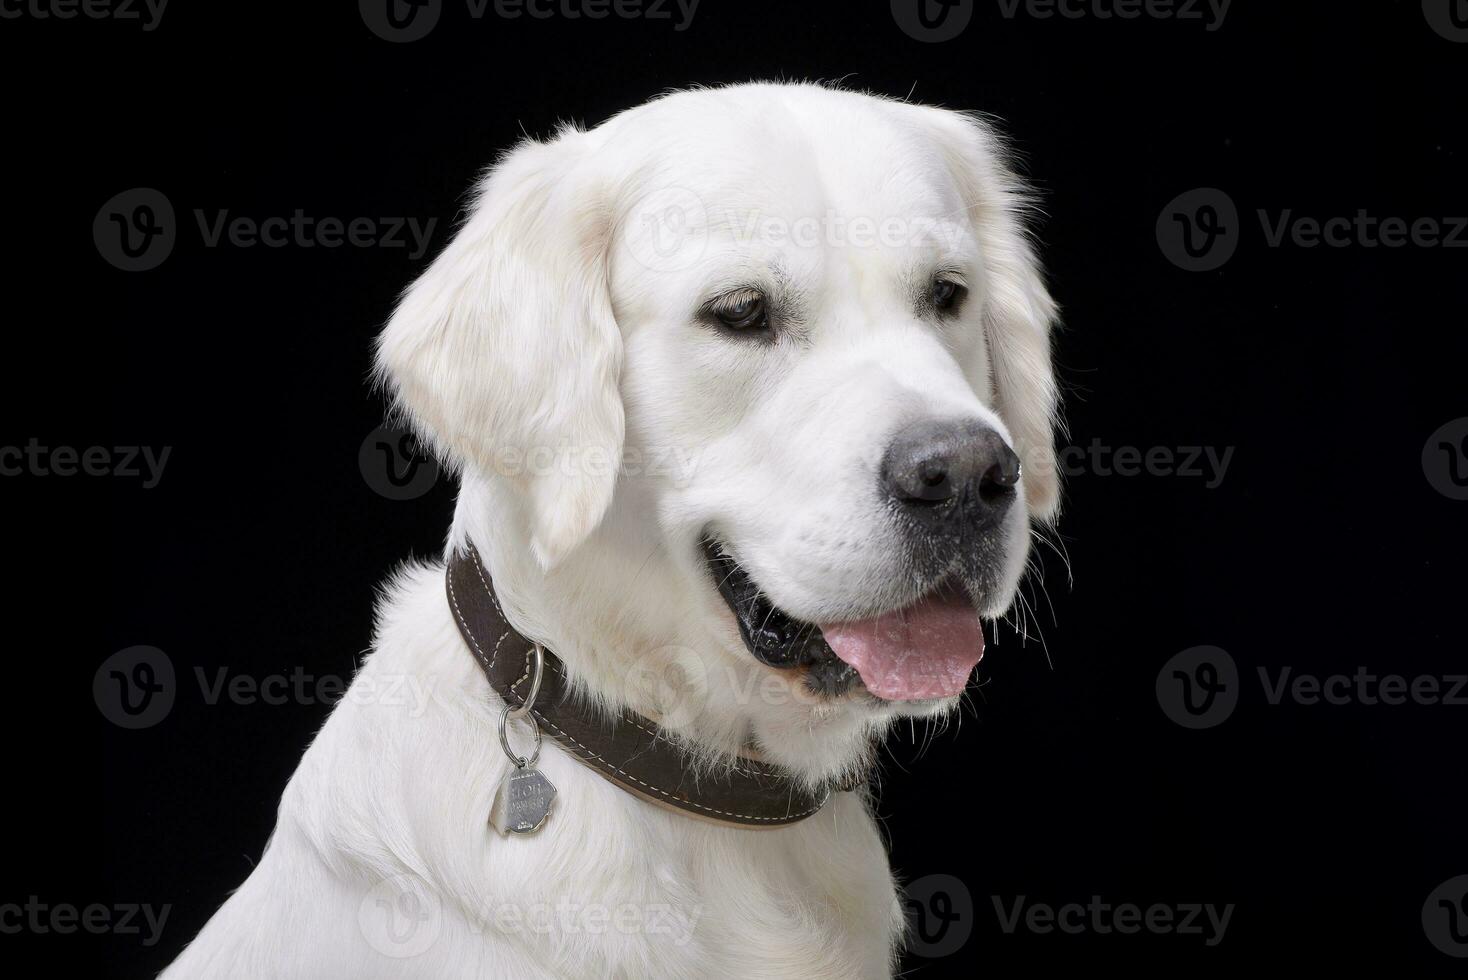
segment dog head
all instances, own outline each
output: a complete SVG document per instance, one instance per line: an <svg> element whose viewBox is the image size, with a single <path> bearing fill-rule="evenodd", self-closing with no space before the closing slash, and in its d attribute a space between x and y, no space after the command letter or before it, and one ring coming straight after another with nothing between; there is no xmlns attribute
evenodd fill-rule
<svg viewBox="0 0 1468 980"><path fill-rule="evenodd" d="M902 713L930 713L952 706L984 648L979 618L1000 616L1012 602L1028 553L1030 520L1050 520L1059 500L1052 444L1057 402L1048 338L1055 314L1023 225L1027 199L990 127L972 116L809 85L752 85L677 93L615 117L590 132L572 128L513 150L484 179L468 223L405 297L379 343L379 366L417 427L465 473L509 487L523 514L527 546L543 573L576 565L605 523L635 527L647 546L628 556L629 573L653 550L670 594L623 596L647 625L678 609L677 633L703 662L731 662L797 679L808 698L786 711L753 711L755 736L778 756L777 733L840 712L857 727Z"/></svg>

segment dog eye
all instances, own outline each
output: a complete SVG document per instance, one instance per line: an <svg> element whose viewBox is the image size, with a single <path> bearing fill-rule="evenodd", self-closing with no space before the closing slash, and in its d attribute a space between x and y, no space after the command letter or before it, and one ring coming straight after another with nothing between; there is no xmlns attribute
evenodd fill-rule
<svg viewBox="0 0 1468 980"><path fill-rule="evenodd" d="M966 288L962 284L949 279L938 278L933 281L930 299L934 308L940 311L951 311L957 308L966 293Z"/></svg>
<svg viewBox="0 0 1468 980"><path fill-rule="evenodd" d="M765 298L762 294L752 291L745 291L720 300L710 310L715 319L726 328L740 332L755 332L768 329L769 324Z"/></svg>

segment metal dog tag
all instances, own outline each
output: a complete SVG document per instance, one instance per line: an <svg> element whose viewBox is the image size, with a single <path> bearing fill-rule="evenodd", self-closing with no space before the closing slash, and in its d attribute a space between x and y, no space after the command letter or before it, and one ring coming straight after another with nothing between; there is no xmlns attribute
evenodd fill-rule
<svg viewBox="0 0 1468 980"><path fill-rule="evenodd" d="M544 650L538 642L533 647L533 672L531 688L519 708L506 704L499 717L498 734L502 748L514 767L499 788L491 808L489 823L503 836L533 834L546 822L556 797L556 788L535 766L541 749L542 735L532 710L540 689L544 664ZM534 736L533 748L529 756L521 756L514 751L509 741L508 724L511 719L525 719Z"/></svg>
<svg viewBox="0 0 1468 980"><path fill-rule="evenodd" d="M548 817L556 797L556 789L546 777L532 766L516 767L500 786L490 813L490 823L503 836L532 834L543 826Z"/></svg>

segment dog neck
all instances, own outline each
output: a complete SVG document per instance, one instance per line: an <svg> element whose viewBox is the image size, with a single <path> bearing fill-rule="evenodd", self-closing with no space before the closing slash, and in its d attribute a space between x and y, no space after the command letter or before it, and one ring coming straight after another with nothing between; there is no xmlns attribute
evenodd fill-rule
<svg viewBox="0 0 1468 980"><path fill-rule="evenodd" d="M734 765L741 756L754 756L786 770L811 791L860 779L869 769L887 719L845 704L825 702L808 693L798 677L763 666L749 654L693 559L678 561L669 542L649 540L648 529L658 527L630 501L620 500L590 538L552 570L543 570L532 556L527 518L516 494L506 486L465 474L448 543L449 554L476 549L491 578L506 620L522 635L541 641L564 662L572 694L612 715L627 711L655 719L688 750L690 766L714 771Z"/></svg>
<svg viewBox="0 0 1468 980"><path fill-rule="evenodd" d="M782 768L751 759L723 767L718 780L701 779L675 738L650 718L627 710L610 718L596 706L567 696L569 679L565 665L554 652L518 633L505 618L489 575L475 549L450 554L446 574L446 593L458 626L493 689L504 702L501 728L514 710L528 715L537 730L545 729L562 750L625 791L647 801L695 818L747 829L772 829L801 821L821 810L836 787L810 792ZM528 761L516 761L516 767L527 770L522 779L543 780ZM544 810L526 814L524 825L536 830L544 816Z"/></svg>

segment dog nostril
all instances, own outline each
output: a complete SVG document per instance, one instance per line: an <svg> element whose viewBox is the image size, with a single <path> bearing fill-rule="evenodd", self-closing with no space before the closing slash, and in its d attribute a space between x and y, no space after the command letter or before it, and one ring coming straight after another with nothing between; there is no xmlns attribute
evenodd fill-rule
<svg viewBox="0 0 1468 980"><path fill-rule="evenodd" d="M985 469L980 479L978 489L980 498L988 504L996 505L1013 495L1020 475L1020 466L1018 458L1006 445L996 439L996 460Z"/></svg>
<svg viewBox="0 0 1468 980"><path fill-rule="evenodd" d="M1018 482L1020 475L1020 461L1016 454L1007 446L1001 443L997 447L997 459L982 475L980 483L980 491L986 495L1001 493L1012 489Z"/></svg>
<svg viewBox="0 0 1468 980"><path fill-rule="evenodd" d="M924 458L908 458L897 462L889 476L890 489L895 497L911 504L938 504L952 499L956 492L951 472L953 462L941 454Z"/></svg>

